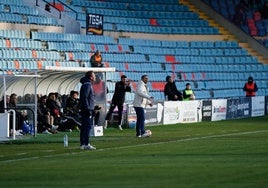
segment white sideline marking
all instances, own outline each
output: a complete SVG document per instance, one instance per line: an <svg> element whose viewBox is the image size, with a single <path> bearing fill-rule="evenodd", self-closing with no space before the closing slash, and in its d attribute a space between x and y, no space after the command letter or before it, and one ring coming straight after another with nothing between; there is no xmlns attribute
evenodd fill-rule
<svg viewBox="0 0 268 188"><path fill-rule="evenodd" d="M243 132L238 133L234 133L218 135L213 135L200 137L192 138L188 138L176 140L159 142L142 144L126 146L115 147L111 148L98 149L94 151L90 151L93 152L97 152L113 150L131 148L144 146L153 145L157 145L169 143L183 142L190 141L200 140L212 138L216 138L232 136L243 135L261 133L268 132L268 130L261 130L257 131ZM65 156L84 153L87 151L80 151L82 152L69 153L57 154L53 155L39 156L25 158L0 161L0 163L8 163L20 161L24 161L43 158L48 158L58 156ZM72 149L79 149L79 147L74 147L76 148L69 148ZM139 139L143 139L141 138L136 138Z"/></svg>

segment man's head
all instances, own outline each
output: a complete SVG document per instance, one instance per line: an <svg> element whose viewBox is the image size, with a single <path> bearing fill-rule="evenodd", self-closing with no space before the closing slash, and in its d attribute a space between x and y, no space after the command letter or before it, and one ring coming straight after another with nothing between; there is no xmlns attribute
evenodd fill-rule
<svg viewBox="0 0 268 188"><path fill-rule="evenodd" d="M147 84L149 77L148 79L148 75L142 75L141 80L146 84Z"/></svg>
<svg viewBox="0 0 268 188"><path fill-rule="evenodd" d="M121 77L121 81L125 84L126 84L128 80L127 77L128 76L122 75Z"/></svg>
<svg viewBox="0 0 268 188"><path fill-rule="evenodd" d="M10 103L12 104L16 104L17 102L17 94L13 93L10 95Z"/></svg>
<svg viewBox="0 0 268 188"><path fill-rule="evenodd" d="M191 89L191 84L190 83L186 83L186 89Z"/></svg>
<svg viewBox="0 0 268 188"><path fill-rule="evenodd" d="M47 97L46 95L40 97L40 102L45 103L46 103Z"/></svg>
<svg viewBox="0 0 268 188"><path fill-rule="evenodd" d="M89 71L85 73L85 77L89 79L91 82L94 82L96 79L95 73L93 71Z"/></svg>
<svg viewBox="0 0 268 188"><path fill-rule="evenodd" d="M171 83L173 82L173 80L171 76L166 76L166 82Z"/></svg>
<svg viewBox="0 0 268 188"><path fill-rule="evenodd" d="M248 78L248 83L253 83L253 77L251 76L249 77Z"/></svg>
<svg viewBox="0 0 268 188"><path fill-rule="evenodd" d="M70 96L75 99L78 98L79 93L77 92L79 91L75 91L73 89L70 93Z"/></svg>

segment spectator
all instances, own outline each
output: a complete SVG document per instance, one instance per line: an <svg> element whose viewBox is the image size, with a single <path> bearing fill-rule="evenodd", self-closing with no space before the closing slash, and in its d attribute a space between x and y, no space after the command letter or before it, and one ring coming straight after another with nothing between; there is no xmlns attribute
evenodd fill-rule
<svg viewBox="0 0 268 188"><path fill-rule="evenodd" d="M65 112L64 116L68 121L68 125L69 129L77 129L81 127L80 117L79 112L80 114L79 104L80 106L78 95L79 97L79 92L77 91L72 90L70 93L70 95L66 100L66 107L64 111Z"/></svg>
<svg viewBox="0 0 268 188"><path fill-rule="evenodd" d="M110 107L105 119L108 120L112 119L111 118L111 116L116 106L118 109L118 127L120 130L124 130L122 128L122 118L123 106L125 99L125 93L127 92L131 92L130 82L127 80L127 76L123 75L121 77L121 81L116 82L115 86L115 90L111 103Z"/></svg>
<svg viewBox="0 0 268 188"><path fill-rule="evenodd" d="M171 77L172 76L167 76L166 78L166 82L167 82L164 88L164 94L167 99L167 100L172 101L176 101L180 100L181 102L182 98L182 94L177 88L174 81Z"/></svg>
<svg viewBox="0 0 268 188"><path fill-rule="evenodd" d="M50 5L48 2L45 6L45 10L49 12L51 12Z"/></svg>
<svg viewBox="0 0 268 188"><path fill-rule="evenodd" d="M80 83L82 84L80 90L80 103L81 117L82 121L80 135L80 149L85 150L95 150L96 148L89 143L89 137L90 129L91 129L93 125L94 113L94 106L95 108L94 99L94 91L92 85L96 78L95 77L95 73L92 71L88 71L83 78L80 79Z"/></svg>
<svg viewBox="0 0 268 188"><path fill-rule="evenodd" d="M101 54L98 50L91 56L90 61L92 67L103 67L102 58Z"/></svg>
<svg viewBox="0 0 268 188"><path fill-rule="evenodd" d="M195 95L192 89L191 90L191 85L192 84L188 83L187 82L186 87L183 91L183 101L195 100L193 99L195 99Z"/></svg>
<svg viewBox="0 0 268 188"><path fill-rule="evenodd" d="M246 23L246 12L248 8L247 7L247 2L246 4L245 0L240 0L240 1L235 7L235 13L233 17L233 22L237 25L242 26L240 25L245 25Z"/></svg>
<svg viewBox="0 0 268 188"><path fill-rule="evenodd" d="M51 93L53 92L49 93L46 103L46 106L50 109L50 113L54 118L54 120L58 122L59 121L61 120L62 115L61 113L59 104L57 100L56 93Z"/></svg>
<svg viewBox="0 0 268 188"><path fill-rule="evenodd" d="M79 97L79 92L77 91L72 90L70 93L70 95L67 99L66 102L65 115L70 116L74 118L78 121L79 121L79 100L78 95Z"/></svg>
<svg viewBox="0 0 268 188"><path fill-rule="evenodd" d="M256 96L256 93L258 90L257 84L254 82L253 77L249 76L251 77L248 77L247 84L246 82L243 88L243 89L246 93L246 97L252 97Z"/></svg>
<svg viewBox="0 0 268 188"><path fill-rule="evenodd" d="M22 135L22 130L24 121L28 119L27 115L27 111L23 110L18 110L17 107L17 94L13 93L10 95L10 99L8 105L7 103L7 108L10 109L14 109L16 113L16 125L15 129L17 130L16 133L16 135ZM11 124L10 128L13 129L13 113L10 117L10 126Z"/></svg>
<svg viewBox="0 0 268 188"><path fill-rule="evenodd" d="M38 132L41 132L47 134L57 133L58 126L55 126L54 123L54 117L50 114L50 110L46 105L47 97L46 95L41 97L40 98L38 102L37 109L37 114L38 128Z"/></svg>
<svg viewBox="0 0 268 188"><path fill-rule="evenodd" d="M261 10L261 15L263 19L268 19L268 1L266 1L263 6Z"/></svg>
<svg viewBox="0 0 268 188"><path fill-rule="evenodd" d="M0 113L4 113L5 111L5 107L6 109L9 105L10 97L9 95L6 95L6 106L5 103L4 95L1 101L0 102Z"/></svg>
<svg viewBox="0 0 268 188"><path fill-rule="evenodd" d="M145 133L145 114L144 110L148 104L151 106L152 106L153 102L153 97L149 95L149 91L147 85L148 81L148 77L147 75L143 75L138 83L134 98L133 105L136 112L137 119L136 126L136 136L139 137L147 137L150 136Z"/></svg>

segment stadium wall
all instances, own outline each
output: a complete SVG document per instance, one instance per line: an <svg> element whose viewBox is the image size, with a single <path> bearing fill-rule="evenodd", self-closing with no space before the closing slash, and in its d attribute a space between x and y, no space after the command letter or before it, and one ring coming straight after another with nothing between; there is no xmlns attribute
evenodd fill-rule
<svg viewBox="0 0 268 188"><path fill-rule="evenodd" d="M162 124L166 125L170 124L189 123L194 123L204 121L215 121L237 119L255 117L259 116L263 116L268 113L268 96L257 96L252 98L246 97L237 98L221 99L205 100L183 101L164 101L158 102L151 107L147 107L145 112L146 114L146 119L145 121L146 125L158 125ZM128 126L133 128L133 126L136 122L136 117L133 105L128 105Z"/></svg>

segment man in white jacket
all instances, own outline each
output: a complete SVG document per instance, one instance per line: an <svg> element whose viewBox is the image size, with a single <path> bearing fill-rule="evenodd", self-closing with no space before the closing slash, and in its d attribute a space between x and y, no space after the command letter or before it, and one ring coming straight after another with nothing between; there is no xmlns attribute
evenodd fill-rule
<svg viewBox="0 0 268 188"><path fill-rule="evenodd" d="M134 108L136 112L137 119L136 126L136 136L139 137L145 137L149 136L145 133L145 114L144 110L148 104L152 106L153 102L153 97L149 95L149 91L147 85L148 80L148 76L147 75L143 75L138 83L136 93L135 91L135 95L133 103Z"/></svg>

